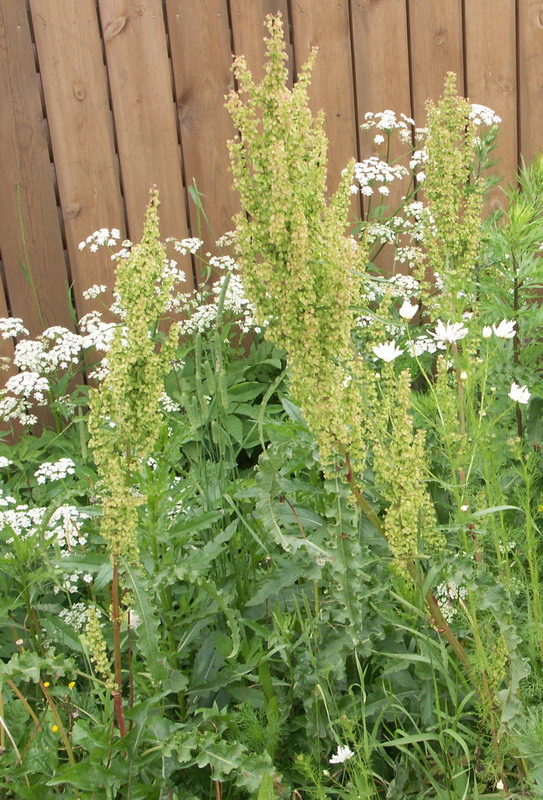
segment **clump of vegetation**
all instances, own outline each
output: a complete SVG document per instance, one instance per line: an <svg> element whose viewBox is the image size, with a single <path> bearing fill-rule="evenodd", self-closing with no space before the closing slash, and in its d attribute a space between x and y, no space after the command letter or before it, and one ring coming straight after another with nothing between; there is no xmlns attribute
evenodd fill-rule
<svg viewBox="0 0 543 800"><path fill-rule="evenodd" d="M184 294L184 277L166 250L197 253L200 240L160 242L157 193L152 193L141 243L121 242L119 231L97 231L81 247L110 247L118 264L114 300L105 320L96 310L80 320L77 334L56 327L31 340L22 320L1 320L1 335L17 337L14 375L0 397L1 416L26 426L13 445L0 444L0 579L5 622L0 632L0 783L6 798L203 798L384 798L540 797L543 690L541 551L541 371L540 317L543 160L523 167L502 218L482 219L486 168L499 121L491 111L457 97L449 75L441 102L429 106L427 131L393 112L367 113L365 124L383 156L348 165L335 196L326 198L326 144L321 117L313 118L306 103L312 58L292 91L287 90L280 17L268 19L267 75L257 87L241 59L235 66L239 89L227 102L241 136L231 144L234 180L243 204L234 232L220 239L209 265L219 277L207 290ZM367 200L367 218L349 227L349 196L359 189ZM389 139L399 134L411 168L386 163ZM390 181L401 181L405 203L393 214L387 206ZM49 405L55 424L36 433L35 406ZM387 253L390 270L383 273L374 264ZM81 373L93 375L94 388L87 390ZM88 297L98 297L107 287L91 287Z"/></svg>

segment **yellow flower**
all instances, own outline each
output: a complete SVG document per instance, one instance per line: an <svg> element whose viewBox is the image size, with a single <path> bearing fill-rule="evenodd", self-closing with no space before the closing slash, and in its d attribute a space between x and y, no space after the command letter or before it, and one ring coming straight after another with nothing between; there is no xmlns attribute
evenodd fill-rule
<svg viewBox="0 0 543 800"><path fill-rule="evenodd" d="M45 681L44 683L44 687L46 687L46 688L50 686L50 682L49 681Z"/></svg>
<svg viewBox="0 0 543 800"><path fill-rule="evenodd" d="M69 689L73 689L75 685L75 681L70 681L68 685Z"/></svg>
<svg viewBox="0 0 543 800"><path fill-rule="evenodd" d="M58 732L59 729L57 725L55 724L51 726L51 730L55 733Z"/></svg>

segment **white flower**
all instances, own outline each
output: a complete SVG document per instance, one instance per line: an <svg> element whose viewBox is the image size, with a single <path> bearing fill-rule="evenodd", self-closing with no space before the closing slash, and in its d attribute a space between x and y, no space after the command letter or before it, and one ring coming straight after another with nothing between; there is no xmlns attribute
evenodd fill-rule
<svg viewBox="0 0 543 800"><path fill-rule="evenodd" d="M461 511L464 512L470 511L469 510L469 505L465 504L461 506Z"/></svg>
<svg viewBox="0 0 543 800"><path fill-rule="evenodd" d="M528 404L531 394L526 386L521 386L514 382L513 381L508 397L515 402L523 404Z"/></svg>
<svg viewBox="0 0 543 800"><path fill-rule="evenodd" d="M482 332L482 334L483 338L487 338L488 340L492 334L492 327L490 326L484 326Z"/></svg>
<svg viewBox="0 0 543 800"><path fill-rule="evenodd" d="M24 335L29 335L29 331L23 326L21 318L0 318L0 334L2 339L6 339L17 336Z"/></svg>
<svg viewBox="0 0 543 800"><path fill-rule="evenodd" d="M2 469L6 468L12 464L14 463L6 457L0 457L0 469Z"/></svg>
<svg viewBox="0 0 543 800"><path fill-rule="evenodd" d="M34 474L37 479L38 484L44 484L48 481L60 480L75 473L75 465L71 458L63 458L56 462L44 462Z"/></svg>
<svg viewBox="0 0 543 800"><path fill-rule="evenodd" d="M391 362L403 353L402 349L396 346L395 342L388 342L371 347L375 355L386 362Z"/></svg>
<svg viewBox="0 0 543 800"><path fill-rule="evenodd" d="M479 104L471 104L470 118L474 123L475 125L479 125L483 124L489 126L501 123L501 119L493 110L486 106Z"/></svg>
<svg viewBox="0 0 543 800"><path fill-rule="evenodd" d="M502 320L497 326L493 324L493 331L496 336L500 338L505 338L509 339L515 337L515 322L513 321Z"/></svg>
<svg viewBox="0 0 543 800"><path fill-rule="evenodd" d="M408 321L412 319L418 310L419 306L418 304L412 305L411 304L410 300L406 299L399 310L399 313L402 318Z"/></svg>
<svg viewBox="0 0 543 800"><path fill-rule="evenodd" d="M461 323L452 323L449 321L445 324L439 319L436 326L436 330L434 333L430 332L430 335L440 341L452 343L458 341L463 338L468 334L468 329Z"/></svg>
<svg viewBox="0 0 543 800"><path fill-rule="evenodd" d="M347 746L344 747L338 744L337 753L330 758L329 763L334 764L338 764L343 763L354 756L354 752Z"/></svg>
<svg viewBox="0 0 543 800"><path fill-rule="evenodd" d="M384 143L385 139L385 137L381 134L377 134L374 138L374 143L378 145Z"/></svg>
<svg viewBox="0 0 543 800"><path fill-rule="evenodd" d="M502 780L501 779L497 782L496 787L497 790L502 790L504 789L504 785Z"/></svg>
<svg viewBox="0 0 543 800"><path fill-rule="evenodd" d="M107 291L107 286L95 284L88 289L82 292L83 297L86 299L94 299L103 293Z"/></svg>

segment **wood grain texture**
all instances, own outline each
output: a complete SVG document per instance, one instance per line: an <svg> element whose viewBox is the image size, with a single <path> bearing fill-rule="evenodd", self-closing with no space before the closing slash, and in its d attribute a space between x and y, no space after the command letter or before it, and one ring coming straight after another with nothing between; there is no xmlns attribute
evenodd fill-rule
<svg viewBox="0 0 543 800"><path fill-rule="evenodd" d="M515 3L510 0L481 0L476 4L467 3L465 10L466 72L466 94L471 102L487 105L501 117L502 121L498 143L494 156L499 160L495 170L504 176L503 187L514 179L517 167L517 133L516 122L517 100L516 51L516 26ZM487 211L506 207L506 198L498 185L490 193L487 204Z"/></svg>
<svg viewBox="0 0 543 800"><path fill-rule="evenodd" d="M211 228L201 219L205 251L214 251L214 239L233 228L232 218L239 208L237 197L233 191L227 142L235 133L230 117L224 106L225 96L235 85L230 67L232 62L226 0L202 0L197 4L189 6L184 0L170 0L167 6L167 14L177 108L187 186L195 182L203 197L203 206ZM199 221L196 206L189 200L191 230L197 233Z"/></svg>
<svg viewBox="0 0 543 800"><path fill-rule="evenodd" d="M427 99L438 100L442 95L445 76L449 71L456 72L458 91L463 94L464 90L462 26L462 0L448 0L444 3L433 0L408 0L411 61L411 81L413 104L412 108L415 121L418 127L424 126L426 121L426 112L425 108Z"/></svg>
<svg viewBox="0 0 543 800"><path fill-rule="evenodd" d="M380 112L391 108L398 117L401 113L411 117L411 104L409 78L409 60L406 7L405 0L353 0L351 8L358 121L363 124L365 112ZM376 145L374 141L375 131L360 131L360 154L362 159L372 156L385 157L387 144ZM390 160L396 161L409 152L409 147L393 134L390 143ZM391 191L388 200L390 208L398 207L405 189L399 182L390 186ZM403 158L402 163L410 159Z"/></svg>
<svg viewBox="0 0 543 800"><path fill-rule="evenodd" d="M311 106L314 113L322 109L326 113L325 128L329 140L328 175L328 185L331 192L336 188L342 171L350 159L357 156L357 123L355 106L349 13L348 0L297 0L292 5L292 36L297 70L305 63L313 47L318 47L319 51L314 69L309 93Z"/></svg>
<svg viewBox="0 0 543 800"><path fill-rule="evenodd" d="M176 113L162 4L159 0L148 0L144 3L133 0L98 0L104 39L123 190L125 200L129 238L137 242L141 236L144 213L147 206L151 187L156 186L160 194L160 207L161 237L185 238L188 234L187 214L182 176L181 154L177 133ZM186 257L178 261L187 274L187 290L193 287L190 260Z"/></svg>
<svg viewBox="0 0 543 800"><path fill-rule="evenodd" d="M0 338L0 370L1 374L0 381L0 386L4 384L6 379L12 375L16 370L13 365L12 360L14 353L14 340L10 338L6 339ZM2 261L0 259L0 318L8 318L8 308L3 283L4 270Z"/></svg>
<svg viewBox="0 0 543 800"><path fill-rule="evenodd" d="M0 195L0 247L2 251L10 307L13 315L22 318L33 336L54 323L71 327L67 288L68 281L60 226L55 196L52 170L48 152L46 134L28 19L25 4L17 0L2 0L0 7L0 159L2 166L2 191ZM34 281L35 293L23 273L22 262Z"/></svg>
<svg viewBox="0 0 543 800"><path fill-rule="evenodd" d="M114 287L114 269L109 252L104 249L92 254L89 249L79 250L78 244L99 228L118 228L125 239L126 234L113 135L113 129L95 0L55 0L54 4L44 0L32 0L31 8L58 183L76 305L79 317L91 310L96 304L83 298L81 293L95 283Z"/></svg>
<svg viewBox="0 0 543 800"><path fill-rule="evenodd" d="M292 79L293 65L292 49L289 38L289 20L287 0L230 0L230 8L233 45L235 55L244 55L255 82L260 82L264 76L265 48L263 39L266 32L264 23L267 15L281 13L290 57L288 64Z"/></svg>
<svg viewBox="0 0 543 800"><path fill-rule="evenodd" d="M519 42L519 72L518 79L519 105L519 131L520 135L519 150L524 159L529 162L538 154L543 152L543 2L539 0L522 0L518 6Z"/></svg>

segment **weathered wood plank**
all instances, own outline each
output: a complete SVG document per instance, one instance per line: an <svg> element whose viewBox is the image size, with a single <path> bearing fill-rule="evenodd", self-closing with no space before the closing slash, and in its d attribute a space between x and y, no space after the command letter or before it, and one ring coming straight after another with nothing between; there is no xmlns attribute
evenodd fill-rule
<svg viewBox="0 0 543 800"><path fill-rule="evenodd" d="M458 91L463 95L464 85L462 27L462 0L447 0L447 2L435 2L435 0L408 0L411 60L411 82L413 102L413 113L416 124L420 127L424 126L426 121L425 103L428 98L436 101L441 97L446 73L451 71L456 73Z"/></svg>
<svg viewBox="0 0 543 800"><path fill-rule="evenodd" d="M0 195L0 245L3 257L10 306L13 314L22 318L33 336L52 324L71 326L67 288L67 274L60 226L39 91L39 78L36 72L29 23L25 4L17 0L0 0L0 158L3 180ZM33 288L25 277L22 264L33 282Z"/></svg>
<svg viewBox="0 0 543 800"><path fill-rule="evenodd" d="M129 236L134 242L140 239L145 209L149 200L149 191L153 185L159 187L160 201L161 236L181 238L188 236L187 214L182 176L181 154L177 133L176 113L162 4L159 0L149 0L144 4L134 0L98 0L105 45L106 58L111 94ZM178 259L187 274L187 290L193 287L190 258Z"/></svg>
<svg viewBox="0 0 543 800"><path fill-rule="evenodd" d="M211 228L210 232L204 219L199 220L196 207L191 200L188 205L192 231L197 233L200 220L204 251L213 250L214 239L233 228L232 218L239 206L237 198L233 191L227 142L235 133L230 117L224 106L225 96L235 84L230 70L232 59L226 0L203 0L190 6L183 0L168 0L167 15L176 100L187 186L195 184L203 195L202 202Z"/></svg>
<svg viewBox="0 0 543 800"><path fill-rule="evenodd" d="M516 124L517 102L516 53L516 31L515 4L508 0L480 0L476 5L469 3L465 7L466 77L466 93L471 102L490 106L502 119L498 145L493 155L499 161L495 169L504 177L503 186L514 180L517 168L517 129ZM498 185L491 190L487 204L488 211L506 207L506 198Z"/></svg>
<svg viewBox="0 0 543 800"><path fill-rule="evenodd" d="M80 252L78 244L98 228L118 228L125 238L123 210L113 135L113 129L95 0L80 0L75 4L69 0L58 0L53 4L45 0L32 0L32 14L58 183L77 309L80 316L95 307L95 302L83 300L82 292L95 283L113 287L114 269L109 253L104 249L92 254L88 248Z"/></svg>
<svg viewBox="0 0 543 800"><path fill-rule="evenodd" d="M289 44L290 58L288 64L291 75L293 68L292 50L289 40L289 20L287 0L230 0L230 7L234 53L238 55L244 55L255 82L260 82L264 76L265 48L263 39L266 31L264 24L267 15L281 13L285 32L285 38Z"/></svg>
<svg viewBox="0 0 543 800"><path fill-rule="evenodd" d="M312 0L297 0L292 9L292 36L297 70L306 61L313 47L317 46L319 50L310 88L310 103L315 113L323 109L326 115L325 128L330 143L328 165L328 185L331 192L336 188L342 171L350 159L357 156L357 124L354 95L349 9L348 0L321 0L317 3Z"/></svg>
<svg viewBox="0 0 543 800"><path fill-rule="evenodd" d="M376 3L372 0L356 0L351 5L356 86L356 100L359 122L363 124L365 112L380 112L390 108L398 117L401 113L411 117L411 104L409 80L409 58L405 0L382 0ZM360 131L360 158L375 156L386 158L387 143L376 144L374 140L375 132ZM401 141L396 133L391 136L389 159L395 162L409 152L409 145ZM387 203L391 209L398 207L405 189L398 183L393 183ZM383 266L390 268L391 264L383 262Z"/></svg>
<svg viewBox="0 0 543 800"><path fill-rule="evenodd" d="M519 131L520 135L519 150L524 159L528 162L543 151L543 141L541 132L543 128L543 2L539 0L523 0L518 4L519 44L519 73L518 78L519 104Z"/></svg>

